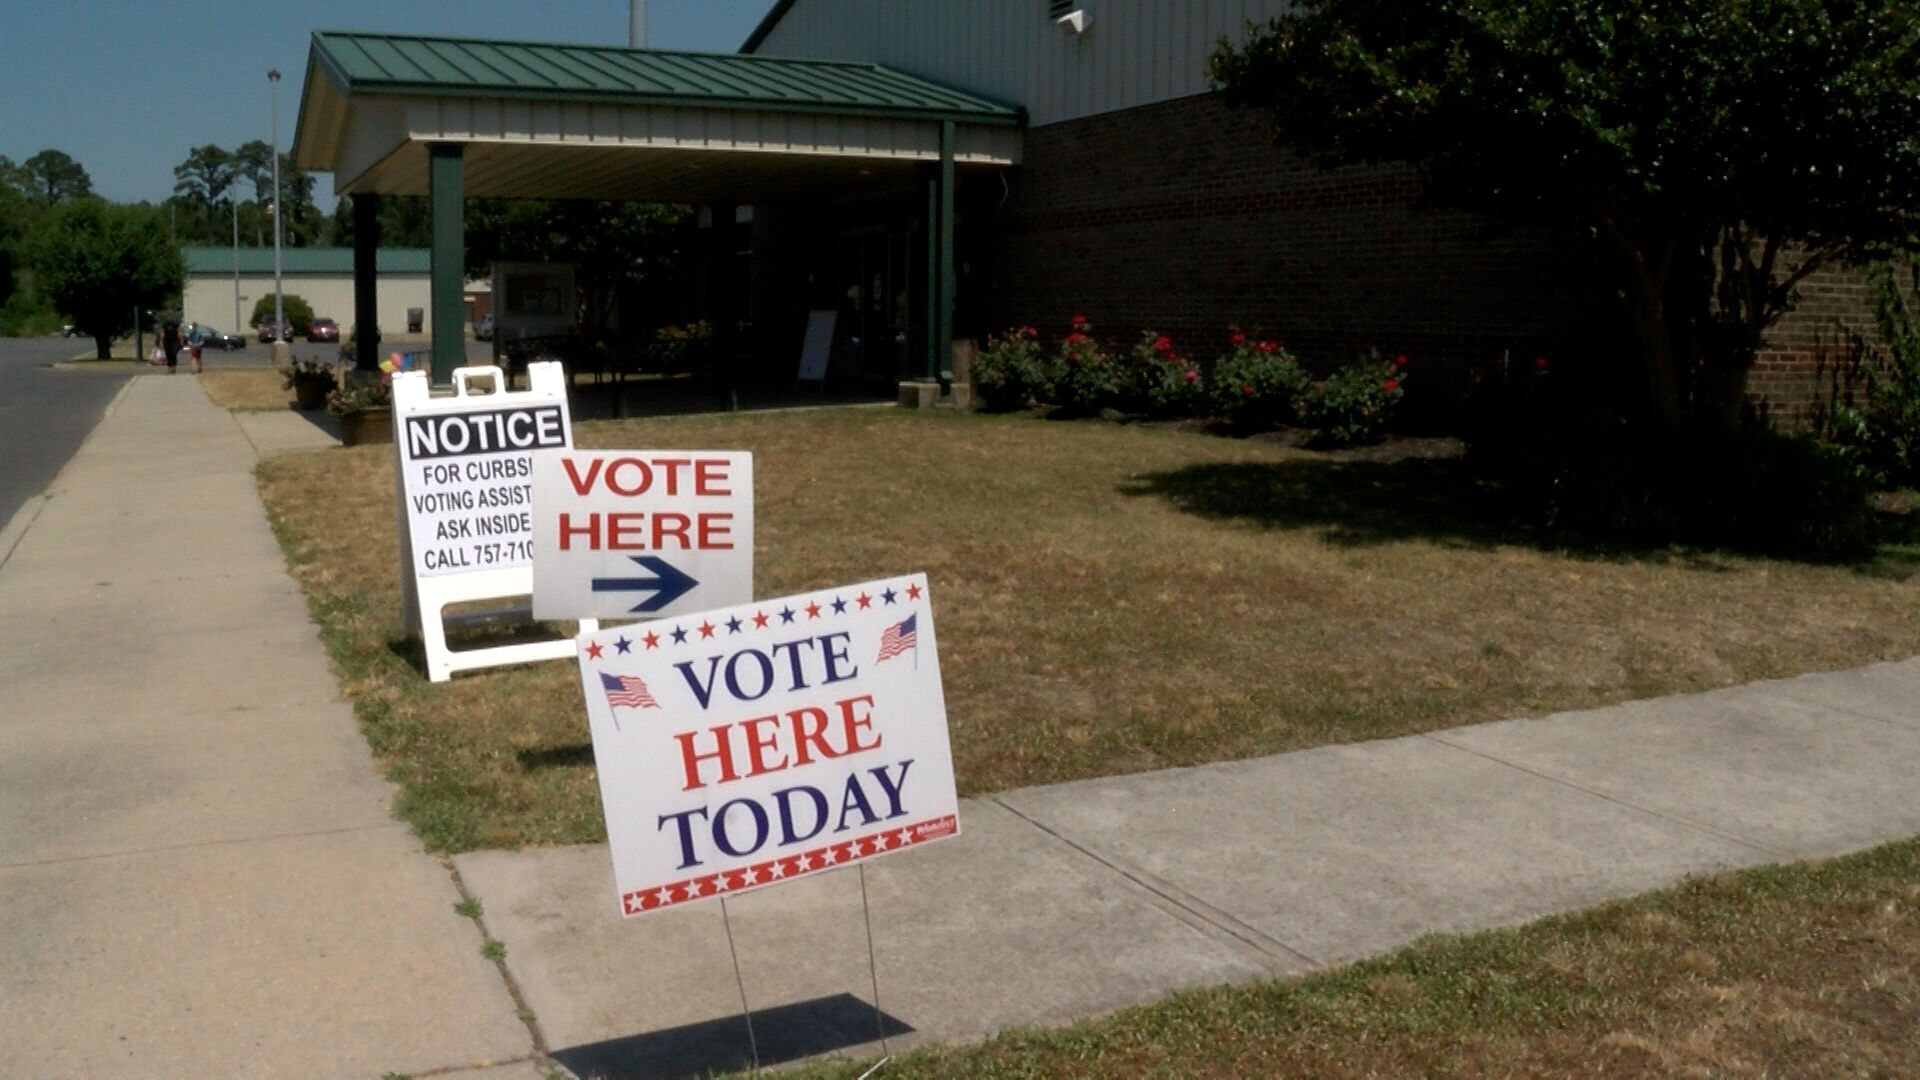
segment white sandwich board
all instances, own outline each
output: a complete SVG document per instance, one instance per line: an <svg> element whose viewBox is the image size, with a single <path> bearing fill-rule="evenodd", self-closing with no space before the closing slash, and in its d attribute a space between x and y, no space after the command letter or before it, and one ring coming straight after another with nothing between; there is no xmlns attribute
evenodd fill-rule
<svg viewBox="0 0 1920 1080"><path fill-rule="evenodd" d="M528 365L529 390L508 392L503 372L494 366L456 369L451 396L433 396L426 372L402 372L393 377L397 511L406 630L422 638L430 680L446 681L454 672L566 657L573 651L568 638L454 652L448 648L442 612L450 604L529 596L532 591L532 460L538 450L571 448L571 428L562 366L555 362ZM492 392L474 392L473 383L485 381Z"/></svg>

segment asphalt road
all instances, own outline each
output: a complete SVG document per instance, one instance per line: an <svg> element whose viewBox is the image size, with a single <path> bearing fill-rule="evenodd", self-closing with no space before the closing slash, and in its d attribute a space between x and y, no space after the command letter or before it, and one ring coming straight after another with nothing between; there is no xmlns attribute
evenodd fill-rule
<svg viewBox="0 0 1920 1080"><path fill-rule="evenodd" d="M27 500L45 489L99 421L106 406L129 377L164 376L164 368L132 368L124 364L54 369L53 364L92 352L91 339L0 337L0 526L4 526ZM264 366L271 363L272 348L251 337L246 348L233 351L204 350L203 366L208 369ZM292 342L293 356L331 362L337 357L338 345ZM466 348L470 360L485 362L491 355L490 343L469 341ZM177 377L188 377L189 359L182 354Z"/></svg>
<svg viewBox="0 0 1920 1080"><path fill-rule="evenodd" d="M102 417L105 407L131 375L127 370L56 370L51 365L88 350L91 342L55 337L39 338L0 338L0 526L4 526L27 500L45 489Z"/></svg>

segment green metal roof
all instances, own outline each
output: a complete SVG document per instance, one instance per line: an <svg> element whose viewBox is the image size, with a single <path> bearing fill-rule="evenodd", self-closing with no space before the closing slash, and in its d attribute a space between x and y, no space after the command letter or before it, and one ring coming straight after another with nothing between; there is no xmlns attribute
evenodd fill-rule
<svg viewBox="0 0 1920 1080"><path fill-rule="evenodd" d="M767 109L1014 125L1022 122L1020 110L871 63L596 46L322 31L313 34L313 60L344 94L404 94L542 98L743 109Z"/></svg>
<svg viewBox="0 0 1920 1080"><path fill-rule="evenodd" d="M274 271L274 252L272 248L194 247L184 247L183 255L188 274L233 274L237 260L239 273L247 275L271 275ZM353 252L351 248L283 248L281 252L281 271L284 276L352 275L353 270ZM428 249L404 248L380 248L376 254L376 272L383 274L428 274L430 270L430 253Z"/></svg>

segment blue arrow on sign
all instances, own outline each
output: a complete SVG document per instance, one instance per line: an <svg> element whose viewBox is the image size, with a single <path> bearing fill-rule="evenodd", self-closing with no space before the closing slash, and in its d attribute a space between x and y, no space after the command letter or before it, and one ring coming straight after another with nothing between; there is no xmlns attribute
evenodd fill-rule
<svg viewBox="0 0 1920 1080"><path fill-rule="evenodd" d="M653 573L655 577L623 578L595 578L590 581L593 592L655 592L654 597L630 609L635 613L648 613L657 611L684 595L700 583L660 558L652 556L630 556L631 561Z"/></svg>

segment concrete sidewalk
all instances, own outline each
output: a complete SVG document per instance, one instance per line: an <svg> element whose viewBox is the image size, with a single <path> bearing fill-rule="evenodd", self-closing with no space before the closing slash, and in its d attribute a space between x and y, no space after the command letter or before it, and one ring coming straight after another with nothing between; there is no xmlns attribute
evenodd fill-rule
<svg viewBox="0 0 1920 1080"><path fill-rule="evenodd" d="M621 921L604 846L468 854L453 860L535 1021L524 1025L499 971L479 958L480 929L453 914L454 884L387 813L388 800L264 522L249 475L256 453L329 443L325 433L290 414L228 418L186 378L137 378L42 503L0 538L0 900L9 922L0 944L0 1076L379 1076L386 1072L522 1078L538 1075L535 1037L579 1076L686 1076L747 1064L746 1037L718 904ZM875 862L866 869L883 1021L875 1016L858 872L848 870L730 899L728 906L763 1060L877 1051L877 1021L895 1048L1089 1016L1182 989L1298 973L1388 950L1422 933L1500 926L1662 886L1689 874L1849 851L1920 831L1920 659L1866 669L1276 757L1019 791L962 804L962 838Z"/></svg>
<svg viewBox="0 0 1920 1080"><path fill-rule="evenodd" d="M893 1046L979 1038L1007 1026L1058 1023L1156 999L1174 990L1294 974L1387 951L1429 931L1465 931L1507 925L1653 889L1699 873L1847 852L1920 832L1920 659L1865 669L1258 759L1018 791L962 803L960 839L874 862L867 870L880 989ZM706 1067L745 1067L746 1039L717 904L620 921L604 846L458 856L462 880L485 902L490 932L508 944L508 962L557 1059L584 1076L696 1076ZM878 1053L858 876L848 869L728 902L764 1060L823 1052Z"/></svg>
<svg viewBox="0 0 1920 1080"><path fill-rule="evenodd" d="M538 1076L532 1039L474 924L453 912L459 895L449 875L389 813L391 790L379 777L260 509L251 475L257 450L230 414L211 405L191 376L134 378L44 498L32 501L0 538L0 906L0 1077L378 1077L389 1072L527 1078ZM283 442L325 443L317 428L311 435L269 420Z"/></svg>

